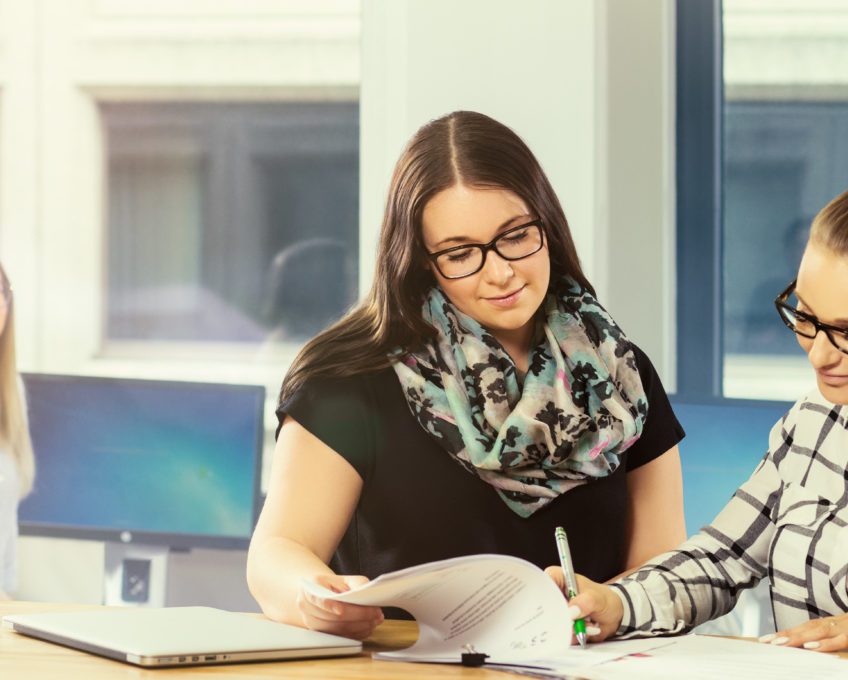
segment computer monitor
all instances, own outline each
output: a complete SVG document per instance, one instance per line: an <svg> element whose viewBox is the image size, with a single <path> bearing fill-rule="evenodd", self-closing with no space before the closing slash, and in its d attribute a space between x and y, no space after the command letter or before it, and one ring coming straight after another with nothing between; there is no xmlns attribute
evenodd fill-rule
<svg viewBox="0 0 848 680"><path fill-rule="evenodd" d="M34 490L19 506L19 523L22 534L92 539L110 542L152 544L178 548L246 548L258 515L263 434L264 388L257 386L179 382L28 373L23 375L37 471Z"/></svg>
<svg viewBox="0 0 848 680"><path fill-rule="evenodd" d="M741 484L748 479L768 449L768 440L771 429L792 406L792 402L736 399L689 399L672 395L671 400L674 412L686 432L686 436L679 445L683 471L685 516L687 535L692 535L711 522Z"/></svg>

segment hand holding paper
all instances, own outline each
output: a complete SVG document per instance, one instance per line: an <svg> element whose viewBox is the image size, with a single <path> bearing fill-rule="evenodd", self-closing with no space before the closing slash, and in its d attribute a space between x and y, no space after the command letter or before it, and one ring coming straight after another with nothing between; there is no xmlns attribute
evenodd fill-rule
<svg viewBox="0 0 848 680"><path fill-rule="evenodd" d="M344 593L333 593L321 590L308 583L303 588L329 600L364 605L396 606L406 610L417 619L420 629L419 639L414 646L406 650L381 654L382 657L451 662L458 662L465 646L471 644L479 651L489 654L492 661L536 658L558 654L569 647L571 639L571 621L565 599L552 581L535 565L517 558L500 555L477 555L431 563L384 575L363 586Z"/></svg>
<svg viewBox="0 0 848 680"><path fill-rule="evenodd" d="M325 596L338 594L366 585L369 580L363 576L349 576L328 574L319 576L316 582L304 582L298 600L298 606L306 626L311 629L356 639L364 639L371 635L376 627L384 620L380 607L366 607L353 604L347 604Z"/></svg>

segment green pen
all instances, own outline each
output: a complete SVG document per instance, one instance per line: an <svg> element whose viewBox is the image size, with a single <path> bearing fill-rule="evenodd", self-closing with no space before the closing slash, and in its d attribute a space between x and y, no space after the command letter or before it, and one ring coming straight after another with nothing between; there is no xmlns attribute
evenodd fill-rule
<svg viewBox="0 0 848 680"><path fill-rule="evenodd" d="M555 531L555 538L561 567L564 575L566 587L566 592L569 600L578 594L575 575L567 539L566 533L562 527L557 527ZM585 649L586 643L586 633L585 620L581 618L573 621L575 635L581 647Z"/></svg>

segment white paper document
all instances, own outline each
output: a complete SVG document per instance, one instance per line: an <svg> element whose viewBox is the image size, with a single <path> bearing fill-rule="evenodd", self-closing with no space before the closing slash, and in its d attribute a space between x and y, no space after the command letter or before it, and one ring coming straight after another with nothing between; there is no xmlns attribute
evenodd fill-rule
<svg viewBox="0 0 848 680"><path fill-rule="evenodd" d="M622 655L650 649L661 643L656 640L593 644L585 650L571 646L572 626L565 597L551 579L538 567L522 559L501 555L474 555L430 563L383 575L363 586L344 593L334 593L311 582L304 582L304 587L319 596L354 604L399 607L409 612L419 624L419 639L412 647L399 651L377 653L375 657L390 660L444 663L459 663L467 645L488 656L486 665L514 665L526 668L554 668L568 670L609 661Z"/></svg>
<svg viewBox="0 0 848 680"><path fill-rule="evenodd" d="M626 656L604 664L581 670L580 675L588 680L715 680L750 680L755 677L770 680L844 680L848 679L848 660L832 655L794 648L787 648L749 641L690 634L671 638L658 638L663 644L637 656Z"/></svg>

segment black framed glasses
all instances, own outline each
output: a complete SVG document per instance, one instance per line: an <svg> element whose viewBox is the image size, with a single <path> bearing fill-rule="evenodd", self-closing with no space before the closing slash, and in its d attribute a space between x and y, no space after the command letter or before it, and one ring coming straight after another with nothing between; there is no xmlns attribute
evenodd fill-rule
<svg viewBox="0 0 848 680"><path fill-rule="evenodd" d="M831 344L844 354L848 354L848 329L823 323L814 316L798 310L786 302L794 291L798 280L793 280L791 284L775 299L774 303L779 314L784 323L790 330L803 337L811 339L815 338L819 331L824 332Z"/></svg>
<svg viewBox="0 0 848 680"><path fill-rule="evenodd" d="M538 252L544 246L544 235L543 224L539 219L508 229L486 244L462 245L427 254L442 276L448 279L458 279L473 275L483 269L488 251L493 250L502 258L509 261L520 260Z"/></svg>

